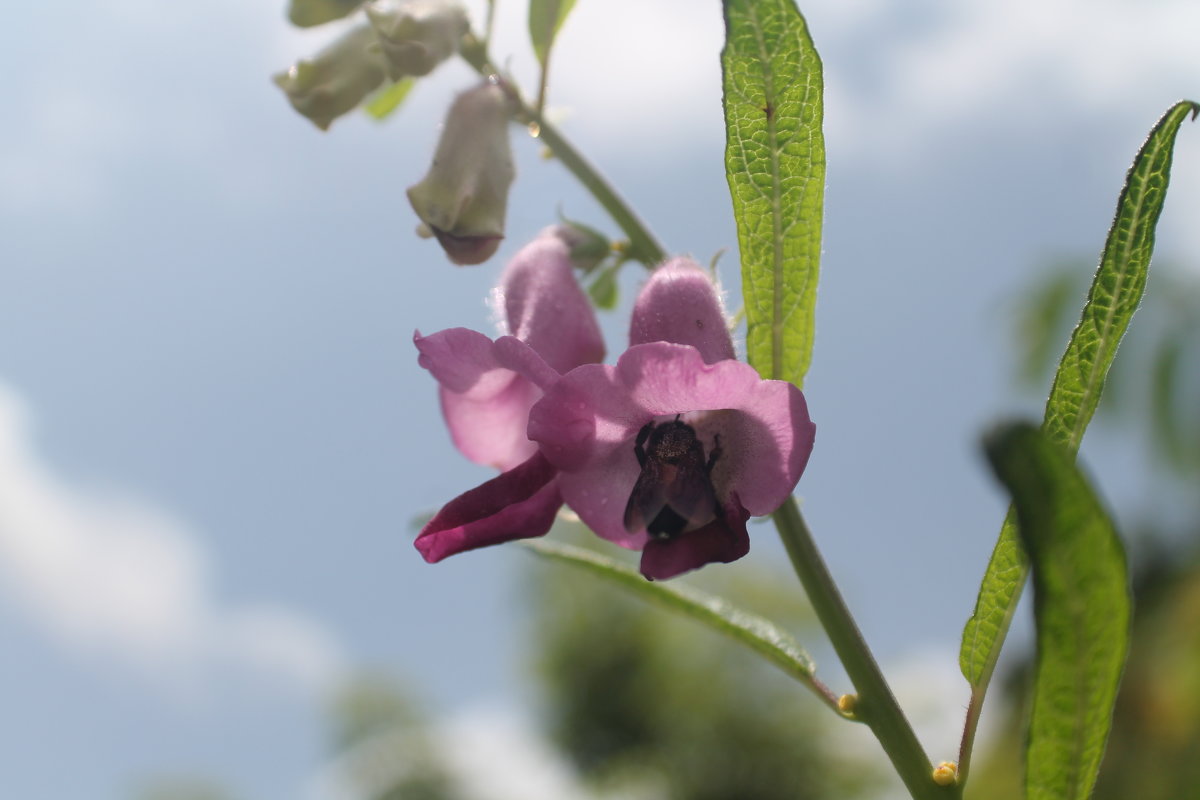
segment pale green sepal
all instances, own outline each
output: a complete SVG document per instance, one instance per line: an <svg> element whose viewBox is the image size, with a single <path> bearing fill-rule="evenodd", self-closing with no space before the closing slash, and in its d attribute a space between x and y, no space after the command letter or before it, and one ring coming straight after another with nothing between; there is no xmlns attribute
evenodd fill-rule
<svg viewBox="0 0 1200 800"><path fill-rule="evenodd" d="M560 215L560 222L546 230L551 231L570 246L570 257L573 266L585 273L591 272L613 253L613 247L608 237L591 227L579 222L565 218Z"/></svg>
<svg viewBox="0 0 1200 800"><path fill-rule="evenodd" d="M596 277L587 288L588 295L596 307L605 310L612 310L617 306L619 299L619 288L617 280L619 265L615 264L599 270Z"/></svg>
<svg viewBox="0 0 1200 800"><path fill-rule="evenodd" d="M375 92L364 104L364 111L375 120L382 121L396 111L403 103L417 82L412 78L405 78L390 84Z"/></svg>

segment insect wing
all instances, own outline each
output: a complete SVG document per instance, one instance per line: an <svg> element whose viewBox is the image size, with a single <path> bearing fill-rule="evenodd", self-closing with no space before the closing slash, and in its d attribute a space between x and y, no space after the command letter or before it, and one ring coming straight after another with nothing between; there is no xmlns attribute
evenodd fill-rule
<svg viewBox="0 0 1200 800"><path fill-rule="evenodd" d="M665 487L659 473L664 465L656 461L648 460L642 470L629 497L624 514L624 525L627 531L645 530L667 503Z"/></svg>
<svg viewBox="0 0 1200 800"><path fill-rule="evenodd" d="M625 510L624 521L625 528L630 531L649 529L668 506L683 523L679 530L666 532L670 535L701 527L716 517L718 504L710 478L701 466L687 461L677 466L650 459L643 468L631 494Z"/></svg>

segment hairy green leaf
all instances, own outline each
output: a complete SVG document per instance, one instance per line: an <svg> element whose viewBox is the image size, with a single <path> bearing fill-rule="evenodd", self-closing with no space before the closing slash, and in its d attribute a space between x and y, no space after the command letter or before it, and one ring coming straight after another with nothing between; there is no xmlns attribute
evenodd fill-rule
<svg viewBox="0 0 1200 800"><path fill-rule="evenodd" d="M1080 321L1072 335L1058 368L1047 402L1043 427L1050 438L1074 453L1095 410L1118 345L1142 297L1154 242L1155 228L1165 200L1175 139L1183 120L1200 112L1200 105L1188 100L1174 105L1157 123L1131 165L1118 201L1116 213ZM968 681L976 690L987 687L1028 570L1010 511L988 565L973 613L965 626L960 654L960 668Z"/></svg>
<svg viewBox="0 0 1200 800"><path fill-rule="evenodd" d="M571 10L575 4L575 0L530 0L528 23L531 41L539 64L545 68L553 42Z"/></svg>
<svg viewBox="0 0 1200 800"><path fill-rule="evenodd" d="M546 540L528 540L521 543L539 555L581 568L615 583L647 600L691 617L757 652L824 698L815 681L815 665L809 656L791 635L763 617L738 609L722 599L677 582L652 582L630 567L585 549Z"/></svg>
<svg viewBox="0 0 1200 800"><path fill-rule="evenodd" d="M380 121L386 118L399 108L415 85L415 80L409 76L383 87L366 100L363 107L367 114L373 118Z"/></svg>
<svg viewBox="0 0 1200 800"><path fill-rule="evenodd" d="M726 41L722 54L724 109L727 135L725 165L738 232L747 327L747 359L764 377L788 380L801 387L811 359L822 228L825 163L822 66L803 17L792 0L725 0Z"/></svg>
<svg viewBox="0 0 1200 800"><path fill-rule="evenodd" d="M1124 549L1111 522L1073 461L1073 450L1053 440L1051 433L1024 422L1004 426L987 438L986 451L994 472L1011 493L1019 524L1019 535L1032 564L1037 645L1034 687L1026 750L1026 800L1087 800L1093 788L1111 726L1113 707L1129 646L1131 602Z"/></svg>

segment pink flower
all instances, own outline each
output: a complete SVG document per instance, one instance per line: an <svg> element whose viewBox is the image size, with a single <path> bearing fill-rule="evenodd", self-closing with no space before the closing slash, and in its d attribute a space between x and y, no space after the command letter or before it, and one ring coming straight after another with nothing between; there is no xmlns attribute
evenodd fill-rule
<svg viewBox="0 0 1200 800"><path fill-rule="evenodd" d="M772 513L790 494L806 466L816 433L801 391L788 382L761 379L753 368L733 359L733 348L716 291L705 272L687 259L676 259L656 271L636 301L631 327L631 345L614 366L590 364L575 368L549 386L530 412L528 434L558 474L557 485L563 499L598 535L625 547L642 550L641 571L649 579L668 578L711 562L731 562L748 553L747 518Z"/></svg>
<svg viewBox="0 0 1200 800"><path fill-rule="evenodd" d="M465 328L448 329L428 336L414 335L421 365L437 378L443 414L455 445L472 461L497 467L503 473L458 497L441 509L419 534L415 545L429 563L456 553L509 540L542 535L548 531L562 502L556 479L557 472L525 435L530 408L564 371L603 358L603 342L591 306L572 274L568 244L548 231L523 248L508 265L495 292L494 301L510 335L494 340Z"/></svg>

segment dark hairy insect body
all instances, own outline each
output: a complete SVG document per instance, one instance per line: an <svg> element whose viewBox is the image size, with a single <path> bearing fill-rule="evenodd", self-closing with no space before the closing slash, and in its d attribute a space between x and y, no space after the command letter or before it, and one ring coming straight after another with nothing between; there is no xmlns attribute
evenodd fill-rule
<svg viewBox="0 0 1200 800"><path fill-rule="evenodd" d="M654 538L668 540L701 527L722 516L722 510L711 479L711 472L722 452L718 436L714 436L713 448L706 456L704 446L692 426L679 420L678 415L674 421L656 424L653 420L642 427L636 439L634 451L642 470L625 505L624 527L631 532L644 528Z"/></svg>

